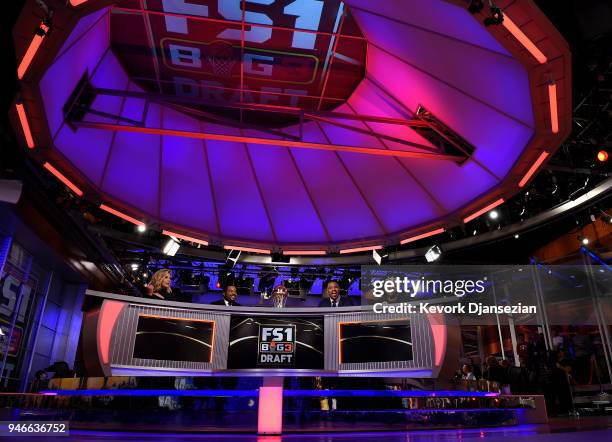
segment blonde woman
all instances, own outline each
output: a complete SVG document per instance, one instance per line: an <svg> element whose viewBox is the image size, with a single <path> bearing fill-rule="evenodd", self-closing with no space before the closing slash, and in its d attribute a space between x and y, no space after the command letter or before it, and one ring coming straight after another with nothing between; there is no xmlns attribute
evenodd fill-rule
<svg viewBox="0 0 612 442"><path fill-rule="evenodd" d="M168 269L160 269L154 273L149 284L145 287L147 296L167 300L172 300L177 299L180 295L177 293L178 289L172 290L172 284L171 271Z"/></svg>

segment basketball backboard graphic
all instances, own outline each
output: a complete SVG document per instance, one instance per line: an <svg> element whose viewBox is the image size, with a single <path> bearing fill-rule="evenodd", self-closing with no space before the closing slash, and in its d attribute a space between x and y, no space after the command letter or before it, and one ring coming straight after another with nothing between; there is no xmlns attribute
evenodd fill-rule
<svg viewBox="0 0 612 442"><path fill-rule="evenodd" d="M147 91L192 98L220 104L245 103L315 110L330 110L345 102L364 76L366 51L366 42L343 2L336 0L151 0L141 1L123 0L116 4L111 13L111 35L112 49L135 81ZM290 122L291 116L206 106L206 110L222 117L269 125ZM183 110L202 116L202 105L182 105Z"/></svg>

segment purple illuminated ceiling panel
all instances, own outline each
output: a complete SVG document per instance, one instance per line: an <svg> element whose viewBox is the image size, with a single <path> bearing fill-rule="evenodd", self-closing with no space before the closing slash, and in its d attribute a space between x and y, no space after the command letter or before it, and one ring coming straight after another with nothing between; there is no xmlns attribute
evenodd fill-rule
<svg viewBox="0 0 612 442"><path fill-rule="evenodd" d="M417 225L443 214L437 208L433 200L420 188L400 161L394 158L386 157L367 158L362 155L350 153L341 153L340 156L362 191L364 196L388 232L396 232L401 230L407 225Z"/></svg>
<svg viewBox="0 0 612 442"><path fill-rule="evenodd" d="M440 207L432 197L428 195L422 186L416 182L407 167L398 158L384 157L372 157L350 153L341 153L341 158L366 199L388 232L396 232L408 225L417 225L443 214ZM397 132L409 132L412 137L401 137L432 146L408 128L385 124L385 129L392 127L399 129L392 135L403 135ZM402 150L419 150L397 143L381 141L377 143L382 146L389 146ZM367 129L366 124L359 122L353 122L358 128ZM366 111L362 114L376 115L377 111L370 113ZM329 126L327 130L333 130L333 126ZM393 131L387 130L383 132L388 133Z"/></svg>
<svg viewBox="0 0 612 442"><path fill-rule="evenodd" d="M206 145L211 168L211 172L220 225L221 234L232 238L246 238L264 241L273 241L274 237L271 227L256 179L254 175L246 145L241 143L207 140ZM226 129L209 124L202 124L203 131L213 132ZM233 134L238 134L238 130L232 130Z"/></svg>
<svg viewBox="0 0 612 442"><path fill-rule="evenodd" d="M518 164L526 164L525 150L542 148L542 116L533 114L533 71L518 54L516 59L496 40L497 31L487 28L456 2L437 0L346 0L350 18L341 30L339 2L325 0L322 22L328 31L340 32L342 43L335 46L329 34L309 34L278 28L292 25L283 8L274 7L272 27L248 30L247 40L266 34L270 40L246 41L216 10L209 10L215 22L176 15L168 22L157 12L149 14L150 24L145 33L140 4L130 2L131 11L115 9L114 22L106 9L81 18L65 41L39 82L46 120L56 148L88 183L87 194L98 190L101 201L123 203L135 217L228 244L279 247L289 244L318 246L334 251L350 243L387 244L397 240L399 234L434 224L448 228L462 213L491 197L490 191L505 197L515 191ZM475 149L464 163L443 159L406 158L405 152L452 153L451 143L441 143L414 115L420 104ZM63 107L85 73L93 87L113 90L111 95L98 94L85 117L65 123ZM401 157L380 155L388 149L403 151ZM170 7L164 2L153 2L143 9ZM240 68L240 57L245 57L246 83ZM251 17L254 2L242 2ZM295 108L312 113L315 117L300 115ZM190 4L203 6L204 0L190 0ZM359 148L378 149L361 154ZM127 90L141 96L125 96ZM151 41L159 50L151 52ZM110 114L97 116L92 110Z"/></svg>
<svg viewBox="0 0 612 442"><path fill-rule="evenodd" d="M411 66L481 101L485 102L529 126L533 126L533 117L528 75L520 63L509 55L504 55L477 47L424 30L404 25L373 14L356 11L355 16L372 45Z"/></svg>
<svg viewBox="0 0 612 442"><path fill-rule="evenodd" d="M164 136L162 141L161 212L162 220L190 228L218 234L213 197L210 185L208 162L204 142L196 139L185 139L178 137ZM199 121L192 119L175 110L164 109L164 127L178 128L182 130L199 131L201 127Z"/></svg>
<svg viewBox="0 0 612 442"><path fill-rule="evenodd" d="M261 190L264 195L269 214L275 229L277 239L281 242L291 242L298 238L304 242L328 242L324 229L310 200L307 192L297 171L289 149L284 147L272 147L249 144L249 151ZM251 135L246 131L244 135Z"/></svg>
<svg viewBox="0 0 612 442"><path fill-rule="evenodd" d="M117 131L110 148L106 172L103 178L102 190L115 198L140 209L153 216L158 217L160 168L161 160L161 137L156 135L122 132ZM147 124L160 124L161 114L159 105L150 105ZM137 119L140 115L138 106L124 107L122 117Z"/></svg>
<svg viewBox="0 0 612 442"><path fill-rule="evenodd" d="M405 120L411 120L414 114L412 109L405 108L391 97L380 89L374 86L367 81L364 81L351 97L349 105L350 113L361 115L369 115L381 117L395 118ZM431 149L435 149L434 145L417 133L411 128L405 125L382 123L370 122L364 124L367 128L382 134L398 138L405 141L422 145ZM390 149L419 151L420 149L415 147L410 149L404 144L398 143L388 140L381 140L382 144Z"/></svg>
<svg viewBox="0 0 612 442"><path fill-rule="evenodd" d="M333 240L338 241L360 238L366 238L383 234L383 230L345 168L337 153L299 149L292 149L293 155L322 218L324 224ZM314 123L305 124L305 138L322 142L326 139Z"/></svg>
<svg viewBox="0 0 612 442"><path fill-rule="evenodd" d="M487 104L477 100L405 64L388 54L371 47L369 55L372 67L371 74L374 82L381 85L388 94L392 95L409 109L416 109L418 105L422 104L447 125L460 134L476 148L473 158L478 160L500 178L504 176L514 163L521 151L516 146L525 145L533 134L533 130L512 118L501 113Z"/></svg>
<svg viewBox="0 0 612 442"><path fill-rule="evenodd" d="M84 35L94 28L100 21L109 19L107 15L109 12L110 8L105 8L88 15L79 20L79 21L62 46L58 54L59 57Z"/></svg>
<svg viewBox="0 0 612 442"><path fill-rule="evenodd" d="M322 122L323 123L317 123L324 137L324 140L329 140L330 143L335 144L339 144L351 146L357 146L381 149L384 149L384 146L380 144L378 140L373 136L357 132L350 129ZM340 124L361 129L365 129L361 122L345 119L334 119ZM345 106L343 106L338 110L344 113L353 113ZM409 150L404 148L403 148L400 150Z"/></svg>
<svg viewBox="0 0 612 442"><path fill-rule="evenodd" d="M444 0L387 0L376 2L369 0L345 0L355 15L361 11L368 11L391 18L415 29L423 29L440 35L450 40L454 39L467 42L506 55L510 55L506 49L473 17L464 8Z"/></svg>
<svg viewBox="0 0 612 442"><path fill-rule="evenodd" d="M407 161L403 159L401 160L412 173L416 180L423 184L437 201L438 201L449 211L455 210L468 203L482 192L495 186L498 182L490 175L472 161L467 162L459 168L455 163L441 161L421 160L417 163ZM453 182L459 182L461 185L448 185Z"/></svg>
<svg viewBox="0 0 612 442"><path fill-rule="evenodd" d="M113 136L112 132L83 128L76 131L67 124L63 124L55 139L55 145L58 150L77 167L93 182L99 184L101 180L105 162ZM127 85L129 80L118 64L116 59L111 52L107 51L101 61L96 67L91 80L92 84L99 87L115 87L123 90ZM123 100L121 97L99 96L94 101L92 107L97 110L119 114ZM88 114L86 119L105 123L116 121L98 115Z"/></svg>
<svg viewBox="0 0 612 442"><path fill-rule="evenodd" d="M50 132L54 134L58 131L64 120L62 109L68 98L85 72L93 72L102 59L109 46L109 34L108 25L105 20L100 20L67 50L60 54L46 72L40 82L40 89L42 94Z"/></svg>

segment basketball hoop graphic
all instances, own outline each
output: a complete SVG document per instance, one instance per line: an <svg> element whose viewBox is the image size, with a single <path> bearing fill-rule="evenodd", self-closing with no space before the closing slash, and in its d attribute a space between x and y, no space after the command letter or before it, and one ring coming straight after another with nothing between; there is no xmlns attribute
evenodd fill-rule
<svg viewBox="0 0 612 442"><path fill-rule="evenodd" d="M210 65L215 76L225 78L230 78L232 75L232 70L236 61L234 57L234 49L231 43L221 40L217 40L210 43L206 57L206 59Z"/></svg>

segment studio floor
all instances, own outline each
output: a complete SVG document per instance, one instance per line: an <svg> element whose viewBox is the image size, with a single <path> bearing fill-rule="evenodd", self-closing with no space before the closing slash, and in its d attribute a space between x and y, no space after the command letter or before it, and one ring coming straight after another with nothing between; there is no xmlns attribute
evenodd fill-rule
<svg viewBox="0 0 612 442"><path fill-rule="evenodd" d="M200 434L178 433L116 432L74 431L68 436L54 438L46 437L20 437L20 441L29 440L37 441L46 440L76 441L81 442L114 440L135 442L145 441L234 442L400 442L474 441L478 440L499 441L509 438L520 438L521 442L578 442L612 440L612 417L560 418L552 419L547 425L523 425L512 427L457 430L417 431L403 432L367 432L345 433L289 434L279 436L263 436L239 434Z"/></svg>

